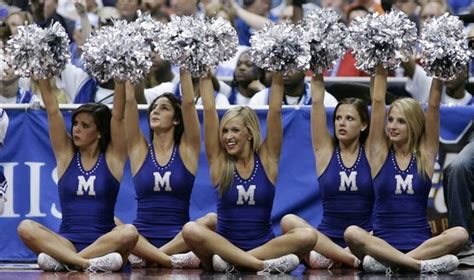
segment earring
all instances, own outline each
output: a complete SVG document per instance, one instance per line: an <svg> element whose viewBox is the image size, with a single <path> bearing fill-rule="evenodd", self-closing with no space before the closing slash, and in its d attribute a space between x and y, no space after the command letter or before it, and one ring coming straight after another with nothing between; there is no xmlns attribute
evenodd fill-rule
<svg viewBox="0 0 474 280"><path fill-rule="evenodd" d="M248 137L248 141L251 141L252 139L252 137Z"/></svg>

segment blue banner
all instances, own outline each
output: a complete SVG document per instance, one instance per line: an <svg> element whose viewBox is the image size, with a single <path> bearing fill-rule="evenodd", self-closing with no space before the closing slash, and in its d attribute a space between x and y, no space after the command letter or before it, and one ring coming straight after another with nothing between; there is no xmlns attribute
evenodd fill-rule
<svg viewBox="0 0 474 280"><path fill-rule="evenodd" d="M0 165L3 169L9 184L4 212L0 219L0 261L11 260L27 261L36 259L35 255L23 245L16 232L17 225L24 219L32 219L55 231L59 228L61 213L58 199L56 165L49 139L46 113L42 110L8 109L10 123L4 147L0 152ZM319 225L322 210L310 135L310 107L283 108L283 118L284 138L276 194L272 216L276 233L280 233L279 221L283 215L290 213L297 214L315 226ZM209 212L216 210L216 197L210 182L207 162L203 150L201 154L197 175L191 199L191 218L195 219ZM467 130L474 118L474 107L442 107L441 140L454 144ZM135 193L129 167L126 167L116 208L116 215L124 222L132 222L135 216L136 208ZM266 110L257 110L262 126L262 131L265 131ZM439 175L445 163L441 162L434 177L435 188L439 188ZM140 120L142 129L147 133L146 112L141 110ZM434 189L429 206L436 212L435 193L441 193ZM67 124L70 125L71 110L62 110ZM332 110L328 110L328 124L331 128Z"/></svg>

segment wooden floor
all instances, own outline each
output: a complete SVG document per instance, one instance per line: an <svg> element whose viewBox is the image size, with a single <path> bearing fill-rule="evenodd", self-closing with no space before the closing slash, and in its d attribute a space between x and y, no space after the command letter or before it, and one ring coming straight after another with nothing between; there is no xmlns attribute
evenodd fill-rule
<svg viewBox="0 0 474 280"><path fill-rule="evenodd" d="M474 279L474 268L460 268L456 271L450 274L428 275L422 275L413 273L405 274L394 274L390 276L386 276L383 274L366 274L358 270L352 269L314 270L309 270L301 265L291 274L256 275L255 273L240 273L232 274L212 273L206 272L200 269L184 269L180 270L174 269L149 268L145 269L135 269L130 272L114 273L102 273L92 274L81 272L58 273L44 272L24 266L19 266L15 268L11 265L0 266L0 279L10 279L27 280L31 279L50 280L63 279L74 280L93 279L102 280L129 279L133 280L146 279L188 279L192 280L197 279L208 279L212 280L231 279L279 279L283 280L296 279L343 279L347 280L358 279L428 279Z"/></svg>

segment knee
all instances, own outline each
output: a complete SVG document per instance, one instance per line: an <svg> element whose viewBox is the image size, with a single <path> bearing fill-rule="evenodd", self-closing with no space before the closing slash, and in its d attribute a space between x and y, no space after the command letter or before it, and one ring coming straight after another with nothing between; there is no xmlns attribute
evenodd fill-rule
<svg viewBox="0 0 474 280"><path fill-rule="evenodd" d="M133 246L137 243L138 239L139 236L138 231L134 225L128 224L124 224L119 226L119 231L117 235L118 241L119 242L121 242L125 244L130 244Z"/></svg>
<svg viewBox="0 0 474 280"><path fill-rule="evenodd" d="M344 239L347 245L350 246L358 246L363 245L363 238L364 230L363 230L357 226L352 225L352 226L347 227L345 231L344 232Z"/></svg>
<svg viewBox="0 0 474 280"><path fill-rule="evenodd" d="M458 226L459 227L454 227L448 230L450 231L449 238L446 239L451 241L449 245L448 243L449 248L459 248L459 250L463 249L465 245L468 241L470 237L469 233L468 232L465 228Z"/></svg>
<svg viewBox="0 0 474 280"><path fill-rule="evenodd" d="M22 221L21 221L17 228L17 230L18 234L22 240L31 240L35 238L35 233L37 233L37 223L31 220L27 219Z"/></svg>
<svg viewBox="0 0 474 280"><path fill-rule="evenodd" d="M300 244L304 247L309 249L307 250L313 249L316 244L318 240L318 235L316 231L316 230L309 228L298 228L291 230L294 235L294 237L298 244Z"/></svg>
<svg viewBox="0 0 474 280"><path fill-rule="evenodd" d="M197 223L205 226L211 228L215 228L215 227L217 223L217 214L212 212L196 220Z"/></svg>
<svg viewBox="0 0 474 280"><path fill-rule="evenodd" d="M295 219L296 221L298 217L296 215L292 214L288 214L284 216L283 217L280 222L280 225L282 232L286 233L295 228L296 228L295 223Z"/></svg>
<svg viewBox="0 0 474 280"><path fill-rule="evenodd" d="M191 244L195 244L203 241L204 240L202 226L200 225L196 222L187 222L183 227L182 231L182 235L184 240L188 245Z"/></svg>

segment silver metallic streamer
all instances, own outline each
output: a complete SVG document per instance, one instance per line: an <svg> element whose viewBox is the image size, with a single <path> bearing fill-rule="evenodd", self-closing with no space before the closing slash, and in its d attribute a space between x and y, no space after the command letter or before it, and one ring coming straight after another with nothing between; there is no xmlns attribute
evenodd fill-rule
<svg viewBox="0 0 474 280"><path fill-rule="evenodd" d="M454 78L460 73L465 70L467 64L473 54L468 47L466 36L463 32L463 23L455 16L451 16L447 14L431 19L423 26L420 40L421 52L419 53L420 61L428 75L444 80L450 80Z"/></svg>
<svg viewBox="0 0 474 280"><path fill-rule="evenodd" d="M356 18L349 27L350 37L349 44L352 48L355 55L357 68L370 74L374 73L377 66L380 62L387 70L395 70L401 63L414 55L415 46L417 37L417 32L415 24L402 12L397 10L393 10L385 15L369 14L362 18Z"/></svg>
<svg viewBox="0 0 474 280"><path fill-rule="evenodd" d="M303 31L301 26L296 26L287 22L282 22L277 24L272 23L266 26L261 30L257 31L250 39L251 46L250 53L255 64L259 67L268 71L280 71L285 74L302 71L306 71L309 67L309 62L311 58L308 36Z"/></svg>
<svg viewBox="0 0 474 280"><path fill-rule="evenodd" d="M210 70L214 68L220 63L230 58L236 53L238 43L237 34L235 30L228 21L220 18L214 19L207 19L200 17L195 17L184 16L180 17L173 17L160 34L159 47L159 53L163 59L168 60L188 70L194 78L206 75Z"/></svg>
<svg viewBox="0 0 474 280"><path fill-rule="evenodd" d="M164 27L164 24L155 20L151 17L149 13L142 14L140 10L137 13L138 16L135 22L139 27L139 31L143 37L144 36L146 43L150 45L153 52L159 52L157 48L158 48L159 33L161 32Z"/></svg>
<svg viewBox="0 0 474 280"><path fill-rule="evenodd" d="M302 24L303 29L307 34L310 40L310 49L311 53L310 68L314 73L323 73L324 70L332 68L338 58L344 55L347 48L344 43L347 36L347 30L344 24L340 20L340 15L334 10L325 8L321 9L318 8L313 10L303 19Z"/></svg>
<svg viewBox="0 0 474 280"><path fill-rule="evenodd" d="M89 37L83 47L83 58L86 71L101 82L105 82L111 79L122 81L130 80L134 84L140 83L150 71L152 64L151 56L152 54L150 45L142 34L140 24L136 22L127 23L126 21L120 20L114 22L114 26L105 26Z"/></svg>
<svg viewBox="0 0 474 280"><path fill-rule="evenodd" d="M8 41L6 47L6 60L9 65L13 67L15 73L22 77L27 78L32 77L36 79L43 79L60 74L70 60L69 45L69 40L64 28L57 22L44 30L35 24L19 27L17 35L11 37Z"/></svg>

